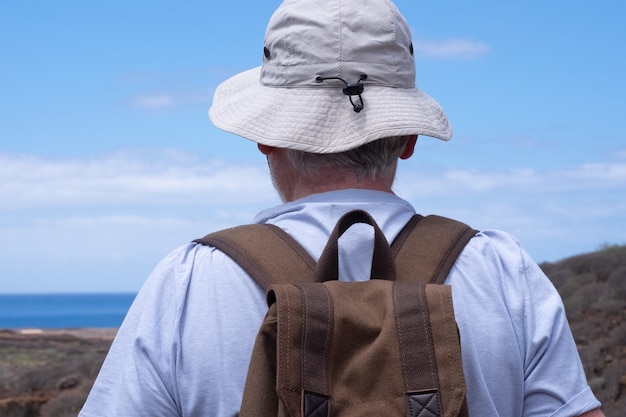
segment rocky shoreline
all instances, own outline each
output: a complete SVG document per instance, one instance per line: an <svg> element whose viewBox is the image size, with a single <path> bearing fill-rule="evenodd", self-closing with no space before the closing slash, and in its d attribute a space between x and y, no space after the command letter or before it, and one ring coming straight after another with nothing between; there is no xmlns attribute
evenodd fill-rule
<svg viewBox="0 0 626 417"><path fill-rule="evenodd" d="M77 338L88 339L94 339L113 340L117 332L117 328L78 328L56 329L26 328L21 329L0 329L0 335L4 335L6 334L18 336L34 337L38 336L43 337L51 337L69 335Z"/></svg>

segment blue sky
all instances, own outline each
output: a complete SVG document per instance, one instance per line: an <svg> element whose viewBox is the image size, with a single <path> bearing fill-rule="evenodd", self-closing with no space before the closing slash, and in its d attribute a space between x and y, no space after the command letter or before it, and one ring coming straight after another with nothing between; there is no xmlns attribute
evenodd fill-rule
<svg viewBox="0 0 626 417"><path fill-rule="evenodd" d="M217 130L206 117L216 85L229 76L260 64L266 23L279 1L131 1L85 2L62 0L0 3L0 293L136 291L158 261L172 249L212 230L249 221L259 210L278 203L261 154L251 142ZM551 261L594 250L604 244L626 244L626 80L625 24L626 3L614 1L498 1L448 2L396 0L412 29L417 59L417 84L445 107L455 132L450 143L421 137L414 157L401 163L395 190L423 214L434 213L455 217L481 229L502 229L514 234L537 261Z"/></svg>

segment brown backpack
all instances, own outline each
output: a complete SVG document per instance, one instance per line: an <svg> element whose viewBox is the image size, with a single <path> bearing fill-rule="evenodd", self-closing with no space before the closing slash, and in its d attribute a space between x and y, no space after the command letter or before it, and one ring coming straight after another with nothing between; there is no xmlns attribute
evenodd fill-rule
<svg viewBox="0 0 626 417"><path fill-rule="evenodd" d="M240 413L241 417L301 416L306 417L406 416L411 417L450 416L467 416L466 390L461 357L460 341L453 310L451 287L443 283L460 252L476 231L457 221L437 216L414 216L390 246L374 220L363 210L354 210L339 219L318 262L314 261L297 242L281 229L272 225L246 225L213 233L196 242L216 247L232 258L266 290L269 309L257 336L250 363ZM365 223L373 226L375 238L370 280L362 282L338 282L338 239L353 223Z"/></svg>

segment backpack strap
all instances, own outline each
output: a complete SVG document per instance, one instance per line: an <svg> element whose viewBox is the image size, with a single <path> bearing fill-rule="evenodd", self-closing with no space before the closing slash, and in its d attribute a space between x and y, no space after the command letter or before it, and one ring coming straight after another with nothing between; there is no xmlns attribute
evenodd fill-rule
<svg viewBox="0 0 626 417"><path fill-rule="evenodd" d="M310 255L288 234L279 227L269 224L248 224L211 233L200 239L193 240L197 243L215 247L230 257L245 271L266 291L270 285L284 283L315 282L314 274L316 263Z"/></svg>
<svg viewBox="0 0 626 417"><path fill-rule="evenodd" d="M441 216L431 215L425 217L416 214L407 224L394 241L391 247L394 254L397 280L414 280L418 276L420 281L427 283L435 283L442 284L445 280L456 260L467 243L478 231L461 222Z"/></svg>
<svg viewBox="0 0 626 417"><path fill-rule="evenodd" d="M225 253L237 263L266 291L271 284L307 282L315 282L316 261L291 236L279 227L269 224L248 224L215 232L193 241L197 243L212 246ZM425 217L415 214L396 238L391 246L395 262L396 280L414 280L417 276L424 282L443 283L465 245L477 232L465 224L445 217L430 215ZM277 252L283 255L276 256Z"/></svg>
<svg viewBox="0 0 626 417"><path fill-rule="evenodd" d="M462 223L445 217L431 215L426 217L415 215L407 224L392 244L396 262L396 321L399 331L403 361L410 368L405 368L405 382L409 395L407 399L412 416L422 416L422 410L431 410L430 405L440 403L443 408L443 415L468 416L466 393L458 328L453 320L454 312L451 287L443 284L453 265L465 246L477 231ZM420 280L421 285L415 286L408 282ZM436 391L429 391L428 386L438 387ZM413 325L416 319L421 326Z"/></svg>

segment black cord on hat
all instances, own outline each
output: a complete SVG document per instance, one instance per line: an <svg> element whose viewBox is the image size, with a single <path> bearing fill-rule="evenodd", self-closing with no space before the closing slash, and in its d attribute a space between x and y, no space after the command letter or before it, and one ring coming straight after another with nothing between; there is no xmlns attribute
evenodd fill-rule
<svg viewBox="0 0 626 417"><path fill-rule="evenodd" d="M348 96L351 103L355 112L360 112L364 107L363 101L361 95L364 90L364 85L360 82L367 79L367 74L361 74L357 83L353 84L349 84L343 79L339 77L325 77L317 76L315 80L317 83L321 83L326 80L339 80L345 84L345 86L342 90L344 94ZM358 96L359 100L359 104L355 104L351 96Z"/></svg>

